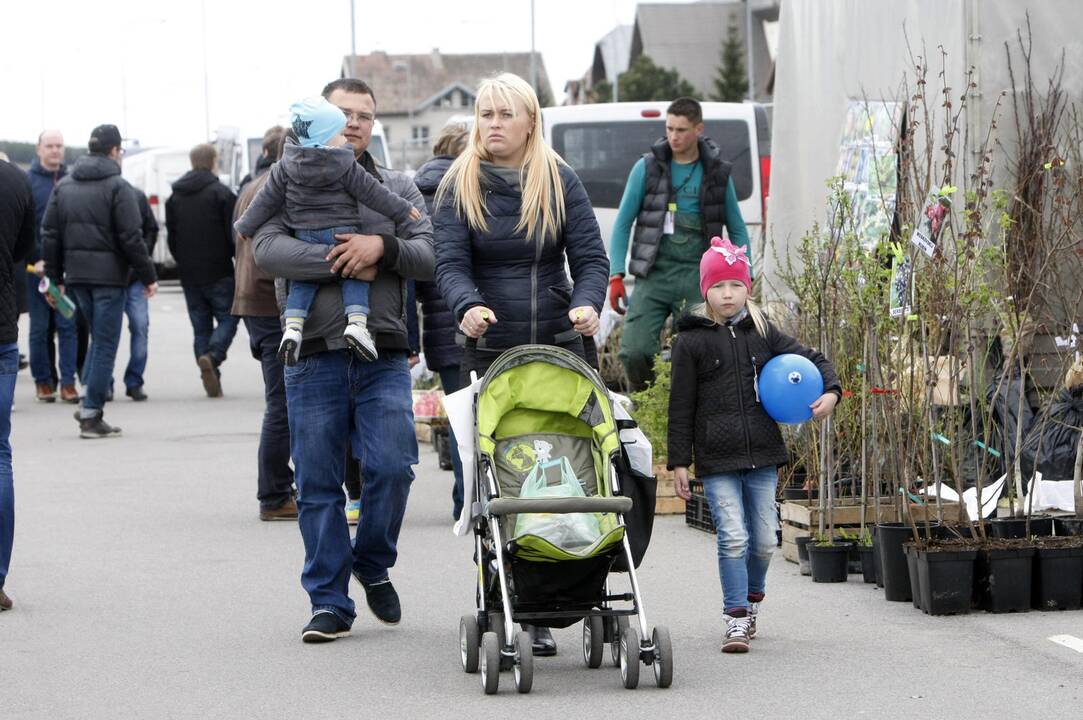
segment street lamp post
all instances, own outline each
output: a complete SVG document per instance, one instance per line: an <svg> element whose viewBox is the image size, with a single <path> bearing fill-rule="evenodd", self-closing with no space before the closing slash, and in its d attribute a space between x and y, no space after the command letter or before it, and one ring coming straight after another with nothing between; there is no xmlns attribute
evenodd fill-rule
<svg viewBox="0 0 1083 720"><path fill-rule="evenodd" d="M413 144L413 99L412 74L411 63L408 61L401 61L394 64L395 70L405 70L406 74L407 101L407 131L402 142L402 157L403 169L407 168L407 149L409 144Z"/></svg>

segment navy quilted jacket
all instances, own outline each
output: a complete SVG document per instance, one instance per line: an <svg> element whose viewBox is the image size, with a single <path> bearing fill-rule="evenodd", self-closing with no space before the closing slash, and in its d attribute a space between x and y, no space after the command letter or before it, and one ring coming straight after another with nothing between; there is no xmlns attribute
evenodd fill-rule
<svg viewBox="0 0 1083 720"><path fill-rule="evenodd" d="M573 331L568 312L573 307L592 306L600 312L606 294L609 264L594 212L582 184L572 169L562 165L559 172L564 186L566 216L560 237L540 245L525 238L525 232L514 230L520 218L521 192L495 173L486 170L483 181L489 231L482 233L470 228L447 197L434 215L437 284L458 322L470 307L482 305L492 308L498 322L488 329L477 347L492 350L503 350L527 343L556 344ZM566 265L572 273L569 280Z"/></svg>

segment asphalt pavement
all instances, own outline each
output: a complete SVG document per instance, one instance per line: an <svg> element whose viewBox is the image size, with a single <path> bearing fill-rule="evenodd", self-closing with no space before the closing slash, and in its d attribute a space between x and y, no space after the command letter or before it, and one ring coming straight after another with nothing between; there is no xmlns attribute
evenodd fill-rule
<svg viewBox="0 0 1083 720"><path fill-rule="evenodd" d="M581 625L555 632L559 654L535 660L534 691L519 697L509 674L503 674L498 696L483 696L479 676L463 674L458 659L458 617L474 608L472 542L451 535L451 473L439 470L431 445L423 445L392 577L403 603L403 623L383 627L368 613L359 586L350 586L360 611L351 636L326 645L304 645L299 638L310 608L298 581L304 552L295 522L259 522L254 463L263 402L260 366L250 356L243 324L222 371L224 398L207 399L200 385L182 293L172 285L151 301L151 334L146 403L134 403L118 392L105 417L124 429L120 439L80 440L70 405L37 403L27 371L18 376L13 429L17 521L14 555L6 588L17 607L0 615L0 718L418 718L518 716L536 718L622 717L893 718L927 717L982 718L1005 712L1083 716L1083 653L1048 639L1062 634L1083 638L1083 612L927 617L907 603L886 603L881 592L853 577L844 585L815 585L777 554L771 568L757 636L746 656L721 655L721 601L712 535L688 528L680 517L660 517L640 575L648 620L672 631L675 659L673 687L659 690L645 667L638 690L623 690L616 668L586 669L580 651ZM122 347L116 374L119 383L128 352Z"/></svg>

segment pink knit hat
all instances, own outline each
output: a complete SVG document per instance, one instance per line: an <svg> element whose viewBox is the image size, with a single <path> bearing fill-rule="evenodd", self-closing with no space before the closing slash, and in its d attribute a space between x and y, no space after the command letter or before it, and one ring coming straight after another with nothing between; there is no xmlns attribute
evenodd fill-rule
<svg viewBox="0 0 1083 720"><path fill-rule="evenodd" d="M706 298L707 292L711 287L725 280L737 280L744 283L751 293L750 265L746 253L746 248L733 245L730 241L716 236L712 238L710 248L703 254L700 264L700 283L702 295Z"/></svg>

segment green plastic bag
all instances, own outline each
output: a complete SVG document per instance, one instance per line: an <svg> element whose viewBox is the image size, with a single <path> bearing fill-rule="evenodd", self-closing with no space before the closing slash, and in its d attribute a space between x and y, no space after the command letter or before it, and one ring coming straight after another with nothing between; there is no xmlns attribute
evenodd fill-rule
<svg viewBox="0 0 1083 720"><path fill-rule="evenodd" d="M574 549L586 547L597 541L601 534L597 515L592 513L557 514L553 513L525 513L518 516L515 531L516 536L528 534L536 535L561 548ZM563 497L586 497L582 485L577 478L567 457L563 456L557 460L536 463L522 486L520 498ZM558 483L550 484L546 469L559 467L560 474Z"/></svg>

